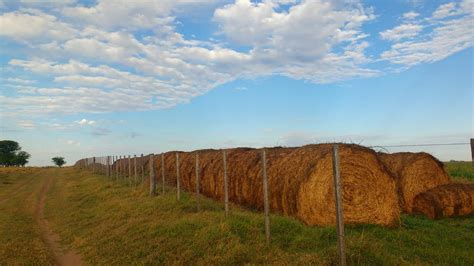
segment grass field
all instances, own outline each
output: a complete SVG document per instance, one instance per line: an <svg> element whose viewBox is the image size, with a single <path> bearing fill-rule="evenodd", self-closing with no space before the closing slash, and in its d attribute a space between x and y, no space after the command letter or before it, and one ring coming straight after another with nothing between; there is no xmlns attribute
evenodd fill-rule
<svg viewBox="0 0 474 266"><path fill-rule="evenodd" d="M472 162L454 161L450 161L452 162L448 162L444 163L446 169L449 173L453 179L463 181L474 181L474 166Z"/></svg>
<svg viewBox="0 0 474 266"><path fill-rule="evenodd" d="M145 187L130 188L125 182L113 181L86 171L78 171L72 168L54 169L27 168L23 169L0 169L0 264L48 264L54 262L53 256L42 239L40 230L35 221L35 208L41 188L47 178L52 177L52 183L46 197L45 216L52 228L60 237L64 247L76 250L86 264L156 264L166 262L170 264L310 264L334 264L337 260L335 227L309 227L291 218L271 215L272 244L269 248L265 246L262 214L232 206L232 216L225 220L222 203L207 199L202 200L201 212L196 212L194 197L190 194L184 193L180 202L176 202L173 190L169 188L166 194L150 198ZM400 227L391 228L369 225L346 226L346 239L348 264L441 264L472 265L474 261L474 217L449 219L434 221L421 217L402 215ZM468 176L473 171L460 166L448 164L448 168L462 180L473 180Z"/></svg>

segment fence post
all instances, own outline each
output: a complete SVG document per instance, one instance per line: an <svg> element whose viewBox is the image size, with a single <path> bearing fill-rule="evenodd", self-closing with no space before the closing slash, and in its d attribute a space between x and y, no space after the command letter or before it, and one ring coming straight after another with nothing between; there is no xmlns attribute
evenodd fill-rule
<svg viewBox="0 0 474 266"><path fill-rule="evenodd" d="M165 191L165 168L164 159L164 155L165 154L161 153L161 168L162 184L162 192L164 195Z"/></svg>
<svg viewBox="0 0 474 266"><path fill-rule="evenodd" d="M109 173L109 177L111 177L112 178L114 173L113 164L114 157L113 156L109 156L109 169L110 167Z"/></svg>
<svg viewBox="0 0 474 266"><path fill-rule="evenodd" d="M96 159L97 158L93 157L92 171L94 174L95 172L95 163Z"/></svg>
<svg viewBox="0 0 474 266"><path fill-rule="evenodd" d="M117 181L119 177L118 173L119 171L118 160L118 156L115 156L115 163L114 161L115 167L115 178Z"/></svg>
<svg viewBox="0 0 474 266"><path fill-rule="evenodd" d="M106 156L106 171L107 177L110 177L110 157L108 156Z"/></svg>
<svg viewBox="0 0 474 266"><path fill-rule="evenodd" d="M265 149L262 149L262 164L263 180L264 200L264 206L265 224L266 244L270 246L270 229L269 210L269 204L268 187L268 183L266 169L266 153Z"/></svg>
<svg viewBox="0 0 474 266"><path fill-rule="evenodd" d="M154 166L154 154L150 154L150 162L149 160L150 168L150 196L154 196L155 195L156 185L155 179Z"/></svg>
<svg viewBox="0 0 474 266"><path fill-rule="evenodd" d="M195 154L195 161L196 183L196 195L197 211L200 211L200 183L199 166L199 154L197 151Z"/></svg>
<svg viewBox="0 0 474 266"><path fill-rule="evenodd" d="M128 180L129 186L131 186L132 172L131 161L131 157L132 156L128 155Z"/></svg>
<svg viewBox="0 0 474 266"><path fill-rule="evenodd" d="M138 177L137 172L137 157L138 156L134 155L134 178L135 188L137 185L137 181Z"/></svg>
<svg viewBox="0 0 474 266"><path fill-rule="evenodd" d="M180 153L176 152L176 163L177 179L176 183L177 187L177 200L180 200L180 182L179 178L180 180L179 173L179 154Z"/></svg>
<svg viewBox="0 0 474 266"><path fill-rule="evenodd" d="M344 229L343 211L342 198L342 192L340 176L339 161L338 145L337 144L333 146L333 170L335 198L336 212L336 221L337 237L338 249L340 261L340 266L345 266L346 264L345 248Z"/></svg>
<svg viewBox="0 0 474 266"><path fill-rule="evenodd" d="M226 150L223 150L223 161L224 179L224 195L225 211L225 215L227 218L229 214L229 210L228 193L228 182L227 169L226 154Z"/></svg>
<svg viewBox="0 0 474 266"><path fill-rule="evenodd" d="M474 166L474 138L471 138L470 141L471 151L472 163Z"/></svg>
<svg viewBox="0 0 474 266"><path fill-rule="evenodd" d="M123 179L126 179L127 175L126 171L127 169L126 164L126 160L127 156L125 154L123 157L122 164L123 164L121 168L123 173Z"/></svg>
<svg viewBox="0 0 474 266"><path fill-rule="evenodd" d="M117 171L118 173L117 178L118 180L121 179L121 170L122 172L121 167L121 156L122 158L121 154L119 157L118 155L117 166Z"/></svg>

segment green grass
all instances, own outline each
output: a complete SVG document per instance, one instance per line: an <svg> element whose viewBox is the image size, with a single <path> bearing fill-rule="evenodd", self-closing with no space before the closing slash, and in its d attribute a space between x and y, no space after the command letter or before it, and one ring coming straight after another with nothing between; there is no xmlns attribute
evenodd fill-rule
<svg viewBox="0 0 474 266"><path fill-rule="evenodd" d="M95 175L85 171L80 172L70 168L41 170L37 174L38 181L51 174L55 177L46 201L45 215L53 230L60 235L63 244L78 251L87 264L157 264L161 263L176 264L335 264L337 260L335 227L309 227L294 219L277 215L271 215L272 244L268 248L265 244L263 214L232 206L232 215L226 220L223 211L223 204L209 199L201 199L202 211L197 213L193 194L183 193L181 202L177 202L174 191L168 187L168 193L152 198L148 196L146 187L131 188L124 182L112 181L103 176ZM420 265L437 264L472 265L474 261L474 217L447 219L432 221L422 217L402 215L400 227L392 228L370 225L346 226L347 257L349 264L416 264ZM30 256L23 250L13 250L18 258ZM36 191L37 182L33 182L29 191ZM0 244L4 241L4 236L0 234ZM17 226L27 227L26 223Z"/></svg>
<svg viewBox="0 0 474 266"><path fill-rule="evenodd" d="M466 181L474 181L474 166L472 162L455 161L451 161L449 162L445 162L445 168L453 179L457 180Z"/></svg>

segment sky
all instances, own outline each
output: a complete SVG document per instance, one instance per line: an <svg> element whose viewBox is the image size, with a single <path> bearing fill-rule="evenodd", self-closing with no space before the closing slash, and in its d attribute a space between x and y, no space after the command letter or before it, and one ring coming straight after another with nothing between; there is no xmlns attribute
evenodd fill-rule
<svg viewBox="0 0 474 266"><path fill-rule="evenodd" d="M165 151L239 147L292 146L326 142L356 143L384 151L427 151L442 160L471 160L470 146L381 148L388 145L438 143L468 143L474 132L473 109L473 85L474 1L398 0L321 0L305 1L283 0L253 1L179 0L94 0L80 1L0 0L0 139L15 140L32 155L29 166L50 165L53 156L64 156L69 165L81 158L95 156L157 153Z"/></svg>

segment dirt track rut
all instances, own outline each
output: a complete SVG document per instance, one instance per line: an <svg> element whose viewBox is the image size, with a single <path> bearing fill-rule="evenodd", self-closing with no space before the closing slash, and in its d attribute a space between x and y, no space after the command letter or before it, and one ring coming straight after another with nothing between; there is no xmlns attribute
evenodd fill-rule
<svg viewBox="0 0 474 266"><path fill-rule="evenodd" d="M48 191L52 182L53 178L51 176L47 178L42 186L40 193L40 197L36 207L36 218L42 230L44 240L53 254L57 263L60 265L69 265L73 266L78 265L83 265L82 260L78 253L73 250L69 250L65 251L61 248L59 236L52 231L47 220L44 217L44 212L46 197Z"/></svg>

